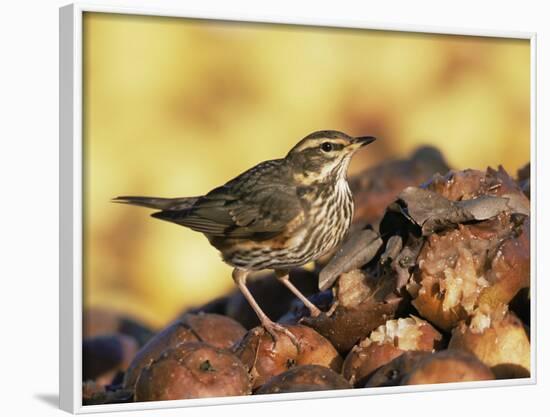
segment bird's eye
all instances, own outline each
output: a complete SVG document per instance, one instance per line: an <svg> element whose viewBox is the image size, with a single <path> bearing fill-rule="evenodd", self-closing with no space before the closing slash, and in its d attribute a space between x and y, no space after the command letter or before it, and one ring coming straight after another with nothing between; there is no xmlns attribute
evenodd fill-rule
<svg viewBox="0 0 550 417"><path fill-rule="evenodd" d="M329 152L333 150L333 145L329 142L325 142L321 144L321 147L322 151L327 152Z"/></svg>

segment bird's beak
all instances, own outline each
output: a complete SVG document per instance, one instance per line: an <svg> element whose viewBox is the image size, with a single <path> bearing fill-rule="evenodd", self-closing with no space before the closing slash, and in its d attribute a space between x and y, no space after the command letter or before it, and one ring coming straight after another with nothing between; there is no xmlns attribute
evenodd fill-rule
<svg viewBox="0 0 550 417"><path fill-rule="evenodd" d="M352 146L357 149L358 148L365 146L375 141L376 139L375 137L369 136L366 136L362 137L357 137L353 138L352 142Z"/></svg>

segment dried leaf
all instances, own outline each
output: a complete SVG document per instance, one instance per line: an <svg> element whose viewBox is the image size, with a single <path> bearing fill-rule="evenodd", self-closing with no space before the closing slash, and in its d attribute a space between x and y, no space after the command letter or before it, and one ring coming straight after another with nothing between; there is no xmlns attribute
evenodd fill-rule
<svg viewBox="0 0 550 417"><path fill-rule="evenodd" d="M398 204L400 212L411 221L421 227L424 236L474 220L479 221L490 219L502 212L507 211L514 213L529 214L528 210L519 200L511 195L504 197L499 197L484 195L473 199L460 201L452 201L433 191L416 187L408 187L399 195Z"/></svg>
<svg viewBox="0 0 550 417"><path fill-rule="evenodd" d="M341 274L358 268L366 264L374 258L383 243L378 233L371 229L365 229L354 232L349 238L340 248L319 274L319 289L322 291L330 288Z"/></svg>
<svg viewBox="0 0 550 417"><path fill-rule="evenodd" d="M397 294L401 293L401 291L408 283L412 274L412 269L416 263L419 254L424 242L424 238L410 235L405 246L394 260L392 261L391 266L396 275L395 288Z"/></svg>
<svg viewBox="0 0 550 417"><path fill-rule="evenodd" d="M382 264L386 264L387 262L391 262L397 258L403 247L403 240L401 236L397 235L392 235L389 239L386 245L384 253L381 255L380 262Z"/></svg>

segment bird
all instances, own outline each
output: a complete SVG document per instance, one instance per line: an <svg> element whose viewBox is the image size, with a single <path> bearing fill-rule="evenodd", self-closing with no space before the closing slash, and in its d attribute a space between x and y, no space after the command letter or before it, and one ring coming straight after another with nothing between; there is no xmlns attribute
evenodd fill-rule
<svg viewBox="0 0 550 417"><path fill-rule="evenodd" d="M377 140L372 136L353 137L337 130L320 130L305 136L282 158L261 162L222 185L201 196L172 198L133 196L121 196L114 198L113 202L140 206L157 210L152 217L177 224L202 233L221 254L224 262L233 267L232 278L258 317L261 324L276 342L280 333L284 333L297 345L296 338L287 328L271 320L260 307L245 284L251 272L262 270L273 270L278 280L300 299L313 317L318 316L322 312L298 290L289 279L289 270L314 261L333 250L342 242L351 224L354 210L353 198L347 180L347 170L352 157L357 150Z"/></svg>

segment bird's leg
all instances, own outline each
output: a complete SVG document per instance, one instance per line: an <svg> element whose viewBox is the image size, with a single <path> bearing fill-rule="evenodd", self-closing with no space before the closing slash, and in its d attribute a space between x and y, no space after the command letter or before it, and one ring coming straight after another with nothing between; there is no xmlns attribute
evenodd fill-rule
<svg viewBox="0 0 550 417"><path fill-rule="evenodd" d="M289 338L299 351L300 351L299 343L295 335L282 325L274 322L265 314L252 295L246 285L246 281L249 271L237 268L233 270L232 276L243 295L257 315L262 325L271 336L275 344L279 337L277 333L284 333Z"/></svg>
<svg viewBox="0 0 550 417"><path fill-rule="evenodd" d="M300 292L298 288L295 287L289 278L289 270L275 270L275 273L279 281L283 284L297 297L301 300L308 309L312 317L316 317L321 314L321 310L310 301Z"/></svg>

